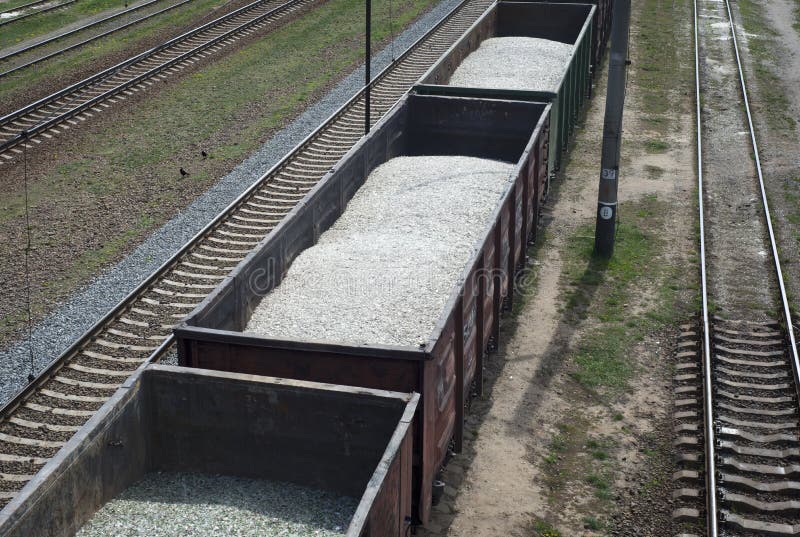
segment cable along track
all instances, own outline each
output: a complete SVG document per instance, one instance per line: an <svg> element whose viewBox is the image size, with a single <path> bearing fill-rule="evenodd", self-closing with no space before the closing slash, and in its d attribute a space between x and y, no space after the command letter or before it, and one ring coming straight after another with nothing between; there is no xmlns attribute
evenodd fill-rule
<svg viewBox="0 0 800 537"><path fill-rule="evenodd" d="M278 223L316 184L362 136L364 125L363 89L244 193L203 230L49 366L30 384L0 410L0 505L5 505L137 368L164 355L172 346L171 328L195 307ZM371 111L372 123L377 122L436 60L491 4L491 0L465 0L372 81Z"/></svg>
<svg viewBox="0 0 800 537"><path fill-rule="evenodd" d="M702 308L700 352L703 375L679 374L675 380L694 382L703 386L678 386L676 394L702 393L702 431L705 465L705 533L708 537L742 535L800 535L800 409L798 405L798 351L774 233L740 55L735 22L728 0L722 4L694 0L694 17L698 174ZM721 264L720 255L707 256L709 226L704 214L704 201L709 202L708 186L718 179L711 175L705 177L703 131L714 133L715 124L704 125L701 107L702 88L713 83L714 74L701 73L701 50L710 57L715 38L703 35L699 29L702 18L726 20L730 38L722 35L715 40L732 49L727 51L740 101L749 139L742 138L742 151L750 149L755 165L753 198L759 198L764 216L764 233L771 269L762 271L763 285L775 287L780 302L774 312L780 320L726 319L709 314L709 289L719 288L717 280L725 272L708 265L707 258ZM675 430L700 433L701 423L683 423ZM684 470L675 475L679 478L702 477L694 472ZM678 413L679 418L697 417L692 410ZM701 460L681 452L679 461ZM691 489L683 488L675 496L692 496ZM705 22L707 28L723 28L726 24ZM679 399L679 405L692 404L693 398ZM691 364L684 361L677 366L691 371ZM726 302L715 296L715 302L724 309ZM737 256L743 252L725 251L725 256ZM692 443L683 436L676 444ZM743 183L739 186L745 190L751 186ZM717 58L707 62L720 65ZM717 151L712 142L710 152ZM701 5L706 14L698 13Z"/></svg>
<svg viewBox="0 0 800 537"><path fill-rule="evenodd" d="M244 37L286 19L294 13L316 3L320 0L257 0L245 6L87 78L0 118L0 164L22 153L21 144L30 149L55 135L60 134L108 108L113 104L153 84L152 78L164 79L195 63L201 57L214 53Z"/></svg>

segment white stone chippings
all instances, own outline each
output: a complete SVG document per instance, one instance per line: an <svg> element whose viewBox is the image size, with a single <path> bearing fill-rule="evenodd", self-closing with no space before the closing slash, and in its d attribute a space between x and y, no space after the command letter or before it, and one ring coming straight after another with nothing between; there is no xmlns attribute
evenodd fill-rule
<svg viewBox="0 0 800 537"><path fill-rule="evenodd" d="M558 85L565 73L574 48L573 45L544 39L524 37L503 37L484 40L479 48L465 58L452 75L448 84L453 86L538 91L557 91Z"/></svg>
<svg viewBox="0 0 800 537"><path fill-rule="evenodd" d="M352 199L343 214L315 245L302 252L294 261L280 285L263 298L251 318L245 330L270 337L339 342L361 345L380 344L418 347L428 341L451 293L484 231L503 193L508 187L513 164L485 159L456 156L396 157L375 169Z"/></svg>
<svg viewBox="0 0 800 537"><path fill-rule="evenodd" d="M358 505L357 499L328 492L275 481L183 473L151 473L103 506L77 533L76 537L296 537L302 536L329 537L344 535Z"/></svg>

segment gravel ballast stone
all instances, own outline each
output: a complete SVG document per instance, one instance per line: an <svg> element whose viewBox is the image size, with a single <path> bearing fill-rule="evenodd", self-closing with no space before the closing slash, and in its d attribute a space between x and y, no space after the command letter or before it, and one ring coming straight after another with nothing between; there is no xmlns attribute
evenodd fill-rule
<svg viewBox="0 0 800 537"><path fill-rule="evenodd" d="M141 480L107 503L82 527L75 537L126 537L130 536L169 537L296 537L302 536L331 537L344 535L358 504L358 500L329 492L276 481L198 474L165 472L146 474Z"/></svg>
<svg viewBox="0 0 800 537"><path fill-rule="evenodd" d="M465 58L452 75L448 84L452 86L537 91L557 91L558 85L563 77L574 49L573 45L545 39L524 37L502 37L486 39L482 42L479 48Z"/></svg>
<svg viewBox="0 0 800 537"><path fill-rule="evenodd" d="M320 238L317 244L303 251L293 262L281 284L263 298L250 319L245 331L278 338L419 347L427 343L450 295L509 182L514 165L492 160L459 156L396 157L375 169L352 199L341 217Z"/></svg>

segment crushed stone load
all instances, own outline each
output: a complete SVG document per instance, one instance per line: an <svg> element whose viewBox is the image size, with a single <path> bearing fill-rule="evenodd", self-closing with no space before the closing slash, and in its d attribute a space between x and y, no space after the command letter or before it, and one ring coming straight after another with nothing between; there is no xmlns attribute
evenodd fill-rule
<svg viewBox="0 0 800 537"><path fill-rule="evenodd" d="M563 77L574 49L573 45L545 39L524 37L503 37L484 40L476 50L465 58L452 75L448 84L453 86L538 91L557 91L558 85Z"/></svg>
<svg viewBox="0 0 800 537"><path fill-rule="evenodd" d="M493 160L456 156L395 157L374 170L352 199L343 214L320 238L317 244L303 251L293 262L281 284L263 298L245 329L269 337L383 345L418 346L428 341L451 293L508 184L513 165Z"/></svg>
<svg viewBox="0 0 800 537"><path fill-rule="evenodd" d="M331 537L344 535L358 504L357 499L287 483L264 480L185 473L151 473L107 503L85 524L75 537L273 537L300 536Z"/></svg>

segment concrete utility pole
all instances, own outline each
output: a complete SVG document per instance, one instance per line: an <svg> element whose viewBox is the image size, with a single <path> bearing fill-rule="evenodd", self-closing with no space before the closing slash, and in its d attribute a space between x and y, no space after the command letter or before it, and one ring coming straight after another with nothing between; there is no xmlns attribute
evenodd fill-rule
<svg viewBox="0 0 800 537"><path fill-rule="evenodd" d="M366 22L365 37L365 120L364 127L365 135L369 133L370 129L370 91L371 69L371 0L366 0L366 11L365 18Z"/></svg>
<svg viewBox="0 0 800 537"><path fill-rule="evenodd" d="M619 167L622 132L622 123L625 94L630 14L631 0L613 0L611 39L611 52L608 70L608 82L603 134L597 216L596 221L595 253L604 257L610 257L613 253L617 214Z"/></svg>

